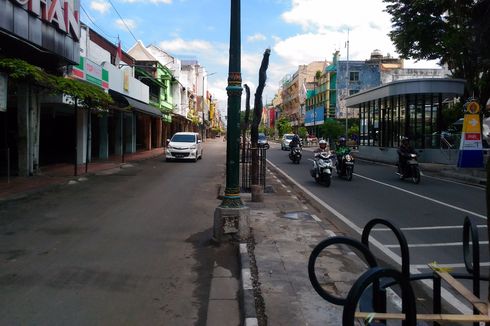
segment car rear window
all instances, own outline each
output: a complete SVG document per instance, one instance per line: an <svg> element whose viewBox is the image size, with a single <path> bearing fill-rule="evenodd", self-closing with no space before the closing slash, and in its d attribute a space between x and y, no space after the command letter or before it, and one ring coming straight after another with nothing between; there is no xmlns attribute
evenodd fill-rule
<svg viewBox="0 0 490 326"><path fill-rule="evenodd" d="M177 134L173 136L171 140L173 142L195 142L195 135L194 135Z"/></svg>
<svg viewBox="0 0 490 326"><path fill-rule="evenodd" d="M285 136L285 139L290 140L293 138L293 135L289 135Z"/></svg>

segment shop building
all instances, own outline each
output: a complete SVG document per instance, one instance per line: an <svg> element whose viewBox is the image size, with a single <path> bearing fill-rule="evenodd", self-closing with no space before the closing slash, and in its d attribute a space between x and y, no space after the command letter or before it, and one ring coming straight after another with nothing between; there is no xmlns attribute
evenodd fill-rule
<svg viewBox="0 0 490 326"><path fill-rule="evenodd" d="M79 42L80 37L79 6L79 1L48 1L32 0L26 1L0 0L0 59L14 58L23 60L27 63L38 67L45 72L61 77L66 71L66 66L79 64L80 51ZM41 101L47 90L32 82L13 82L6 73L0 73L0 175L16 175L25 176L32 175L38 172L44 160L45 151L39 151L43 140L40 133L42 129L42 118ZM71 157L74 156L74 147L73 122L63 126L68 133L72 127L70 140L60 146L71 147ZM59 139L60 143L66 139Z"/></svg>
<svg viewBox="0 0 490 326"><path fill-rule="evenodd" d="M445 117L445 113L453 104L456 99L463 95L465 81L460 79L436 78L422 78L420 79L409 79L396 81L377 87L357 93L346 98L346 105L348 109L358 112L360 136L359 143L359 155L365 158L390 162L398 161L396 151L403 137L408 137L413 147L419 152L421 161L448 164L455 164L458 157L457 149L453 149L442 146L441 138L450 122Z"/></svg>

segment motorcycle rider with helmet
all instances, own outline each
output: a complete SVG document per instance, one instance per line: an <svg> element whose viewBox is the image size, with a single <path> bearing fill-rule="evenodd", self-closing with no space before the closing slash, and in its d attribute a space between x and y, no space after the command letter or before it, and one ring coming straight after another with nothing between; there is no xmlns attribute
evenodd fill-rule
<svg viewBox="0 0 490 326"><path fill-rule="evenodd" d="M314 150L314 152L315 154L323 152L330 152L330 150L327 145L327 142L323 139L319 141L319 147Z"/></svg>
<svg viewBox="0 0 490 326"><path fill-rule="evenodd" d="M411 146L409 140L409 138L405 137L403 137L401 143L401 144L397 151L399 159L398 165L400 174L404 174L406 170L407 162L410 155L415 153L415 150Z"/></svg>
<svg viewBox="0 0 490 326"><path fill-rule="evenodd" d="M301 142L299 136L295 133L292 139L289 144L290 150L290 154L293 154L293 150L296 146L300 146L301 148Z"/></svg>
<svg viewBox="0 0 490 326"><path fill-rule="evenodd" d="M340 165L342 164L342 156L350 153L351 151L349 147L348 147L346 143L346 139L344 137L340 137L338 141L338 143L337 147L335 151L336 157L336 164L340 169Z"/></svg>

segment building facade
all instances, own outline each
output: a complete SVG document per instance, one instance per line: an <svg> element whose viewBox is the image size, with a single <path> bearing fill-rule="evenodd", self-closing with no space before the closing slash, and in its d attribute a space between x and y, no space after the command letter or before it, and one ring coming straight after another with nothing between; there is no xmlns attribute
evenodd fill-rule
<svg viewBox="0 0 490 326"><path fill-rule="evenodd" d="M326 61L314 61L307 65L300 65L295 73L291 75L287 75L282 79L281 84L282 114L285 117L290 120L292 125L297 127L303 125L306 111L305 108L306 97L308 88L311 89L315 86L315 76L317 76L317 72L321 73L328 64Z"/></svg>
<svg viewBox="0 0 490 326"><path fill-rule="evenodd" d="M66 70L67 65L79 65L80 49L79 41L80 37L79 2L49 2L49 12L47 6L36 0L24 1L0 0L0 59L9 58L20 59L43 70L43 71L60 77ZM38 173L42 159L40 158L41 98L46 90L33 82L14 82L4 73L0 73L0 174L27 176ZM72 132L71 142L74 138Z"/></svg>
<svg viewBox="0 0 490 326"><path fill-rule="evenodd" d="M440 147L440 138L445 126L443 122L444 113L452 104L454 98L463 95L465 81L458 79L436 78L425 79L408 79L396 81L351 95L346 100L347 108L356 109L359 113L360 146L359 150L362 157L392 162L396 162L398 158L396 152L403 137L408 137L412 144L419 152L421 161L450 164L455 164L458 155L450 151L442 151Z"/></svg>

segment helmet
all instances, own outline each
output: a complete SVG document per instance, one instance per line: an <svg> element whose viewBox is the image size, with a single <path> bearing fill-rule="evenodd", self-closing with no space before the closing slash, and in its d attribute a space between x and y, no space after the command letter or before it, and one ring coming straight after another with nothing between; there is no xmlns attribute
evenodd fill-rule
<svg viewBox="0 0 490 326"><path fill-rule="evenodd" d="M407 144L409 143L409 138L407 137L402 137L401 142L401 143L406 145Z"/></svg>
<svg viewBox="0 0 490 326"><path fill-rule="evenodd" d="M346 143L346 139L344 137L340 137L339 140L339 144L341 145L345 145Z"/></svg>
<svg viewBox="0 0 490 326"><path fill-rule="evenodd" d="M319 147L323 149L325 149L327 144L327 143L326 141L322 139L322 140L319 141Z"/></svg>

